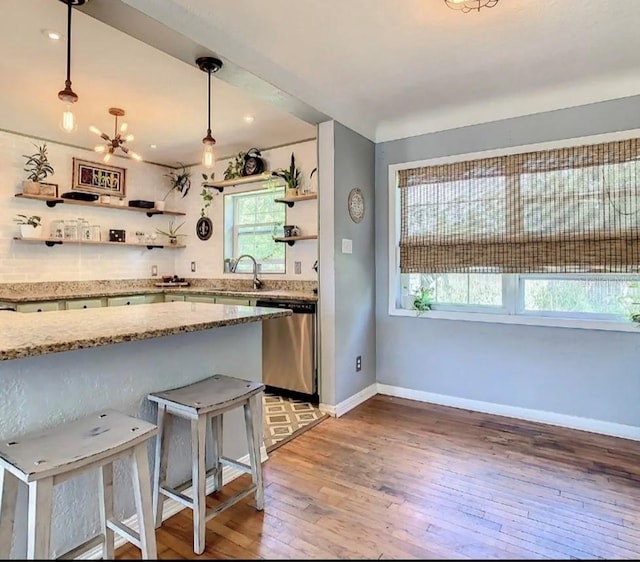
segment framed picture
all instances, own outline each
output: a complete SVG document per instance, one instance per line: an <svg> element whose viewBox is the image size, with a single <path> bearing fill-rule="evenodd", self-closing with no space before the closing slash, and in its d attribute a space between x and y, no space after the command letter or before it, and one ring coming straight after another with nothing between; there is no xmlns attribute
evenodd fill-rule
<svg viewBox="0 0 640 562"><path fill-rule="evenodd" d="M125 198L126 180L126 169L114 166L79 159L74 157L73 162L72 190L102 194L111 195L122 198Z"/></svg>

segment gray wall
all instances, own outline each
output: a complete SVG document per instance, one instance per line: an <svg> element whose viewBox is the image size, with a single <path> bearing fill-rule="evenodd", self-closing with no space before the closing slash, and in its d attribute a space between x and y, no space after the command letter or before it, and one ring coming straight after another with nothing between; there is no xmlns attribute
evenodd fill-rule
<svg viewBox="0 0 640 562"><path fill-rule="evenodd" d="M635 333L611 332L439 320L388 316L388 165L397 163L640 128L640 95L627 98L467 127L376 144L376 293L377 381L383 384L444 395L457 399L484 401L507 407L519 407L640 427L638 359L640 340Z"/></svg>
<svg viewBox="0 0 640 562"><path fill-rule="evenodd" d="M334 122L334 229L335 285L335 399L337 404L376 382L375 317L375 252L374 242L375 232L374 215L375 208L374 173L375 144L341 124ZM352 221L348 213L347 203L349 191L355 187L360 187L365 196L365 212L363 221L357 224ZM342 254L342 238L352 239L353 254ZM356 373L355 360L357 355L362 355L362 370Z"/></svg>

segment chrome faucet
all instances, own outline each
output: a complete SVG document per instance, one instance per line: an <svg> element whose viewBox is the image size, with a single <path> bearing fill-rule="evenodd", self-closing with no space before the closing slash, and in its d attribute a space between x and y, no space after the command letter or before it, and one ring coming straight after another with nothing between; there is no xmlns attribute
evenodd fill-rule
<svg viewBox="0 0 640 562"><path fill-rule="evenodd" d="M231 272L234 273L236 272L237 266L241 259L246 257L252 260L253 264L253 289L256 290L263 288L263 281L258 278L257 273L257 263L254 257L249 254L244 254L235 259L231 264Z"/></svg>

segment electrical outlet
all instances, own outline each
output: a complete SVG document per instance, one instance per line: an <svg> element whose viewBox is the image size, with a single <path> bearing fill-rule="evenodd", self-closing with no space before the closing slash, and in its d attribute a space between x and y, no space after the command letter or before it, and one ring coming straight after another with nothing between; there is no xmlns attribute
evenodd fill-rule
<svg viewBox="0 0 640 562"><path fill-rule="evenodd" d="M301 261L296 261L295 260L294 265L295 274L301 274Z"/></svg>
<svg viewBox="0 0 640 562"><path fill-rule="evenodd" d="M151 270L151 276L154 277L158 275L158 270L157 265L152 265Z"/></svg>
<svg viewBox="0 0 640 562"><path fill-rule="evenodd" d="M361 371L362 365L362 360L361 356L357 356L356 359L356 372L357 372Z"/></svg>
<svg viewBox="0 0 640 562"><path fill-rule="evenodd" d="M196 272L196 263L197 262L193 261L191 263L191 272Z"/></svg>

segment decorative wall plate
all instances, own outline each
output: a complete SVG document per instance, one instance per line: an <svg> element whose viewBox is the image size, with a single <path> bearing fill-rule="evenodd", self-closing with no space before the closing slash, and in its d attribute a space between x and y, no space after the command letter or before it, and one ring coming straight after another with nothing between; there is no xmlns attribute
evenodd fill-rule
<svg viewBox="0 0 640 562"><path fill-rule="evenodd" d="M360 188L353 188L350 192L348 198L348 208L349 214L351 218L355 223L359 223L363 220L365 208L364 195Z"/></svg>
<svg viewBox="0 0 640 562"><path fill-rule="evenodd" d="M211 237L213 230L213 226L212 222L210 218L205 216L198 219L196 226L196 234L200 240L207 240Z"/></svg>

